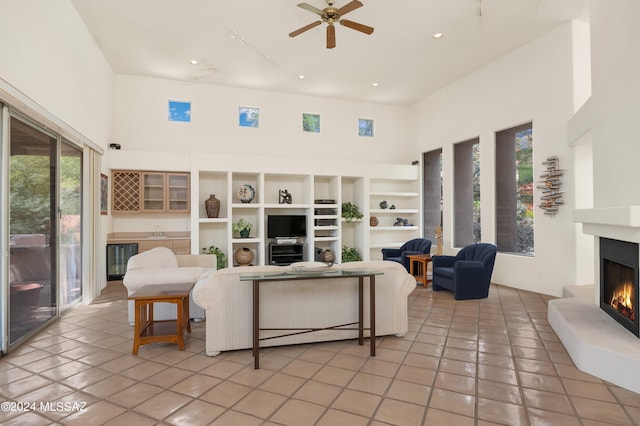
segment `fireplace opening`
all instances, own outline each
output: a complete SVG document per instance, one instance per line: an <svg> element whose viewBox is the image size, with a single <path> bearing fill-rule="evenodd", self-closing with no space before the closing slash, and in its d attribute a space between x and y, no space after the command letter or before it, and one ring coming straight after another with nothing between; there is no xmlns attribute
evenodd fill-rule
<svg viewBox="0 0 640 426"><path fill-rule="evenodd" d="M638 318L638 302L639 292L638 283L639 255L638 244L623 241L600 238L600 269L601 273L600 298L600 307L613 318L635 335L640 337L640 330Z"/></svg>

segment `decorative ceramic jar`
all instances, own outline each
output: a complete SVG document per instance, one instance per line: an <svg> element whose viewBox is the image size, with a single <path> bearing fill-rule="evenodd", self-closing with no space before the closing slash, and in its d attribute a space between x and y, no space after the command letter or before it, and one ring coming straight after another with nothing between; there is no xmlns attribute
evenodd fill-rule
<svg viewBox="0 0 640 426"><path fill-rule="evenodd" d="M379 220L375 216L371 216L370 219L370 226L373 227L377 226L379 224Z"/></svg>
<svg viewBox="0 0 640 426"><path fill-rule="evenodd" d="M236 194L238 198L243 203L251 203L255 196L255 192L254 188L250 185L249 184L245 184L241 186L240 186L236 192Z"/></svg>
<svg viewBox="0 0 640 426"><path fill-rule="evenodd" d="M211 194L209 198L205 202L205 207L206 213L208 218L219 218L220 203L221 204L220 200L215 197L215 194Z"/></svg>
<svg viewBox="0 0 640 426"><path fill-rule="evenodd" d="M386 209L388 206L388 204L386 200L384 200L380 202L380 205L379 203L381 209Z"/></svg>
<svg viewBox="0 0 640 426"><path fill-rule="evenodd" d="M250 230L248 229L244 229L239 232L241 238L248 238L250 233Z"/></svg>
<svg viewBox="0 0 640 426"><path fill-rule="evenodd" d="M249 266L253 260L254 256L253 252L247 247L241 247L235 251L234 256L236 261L239 266Z"/></svg>
<svg viewBox="0 0 640 426"><path fill-rule="evenodd" d="M333 251L329 249L327 249L322 252L322 261L326 263L333 263L335 260L335 255Z"/></svg>

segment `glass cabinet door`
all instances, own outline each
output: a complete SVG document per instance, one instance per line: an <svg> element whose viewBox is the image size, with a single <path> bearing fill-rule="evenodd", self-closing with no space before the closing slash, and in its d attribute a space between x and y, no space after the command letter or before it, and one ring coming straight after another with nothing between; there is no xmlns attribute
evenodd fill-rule
<svg viewBox="0 0 640 426"><path fill-rule="evenodd" d="M143 172L141 181L142 183L142 193L143 197L142 204L142 211L149 212L163 212L166 210L165 201L165 173L157 173Z"/></svg>
<svg viewBox="0 0 640 426"><path fill-rule="evenodd" d="M189 184L189 175L185 173L167 173L167 211L172 212L189 212L190 197Z"/></svg>

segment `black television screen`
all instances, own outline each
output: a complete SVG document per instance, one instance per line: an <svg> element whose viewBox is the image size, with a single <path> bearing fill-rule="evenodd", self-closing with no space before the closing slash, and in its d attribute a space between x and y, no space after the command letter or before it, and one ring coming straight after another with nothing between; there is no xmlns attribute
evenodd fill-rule
<svg viewBox="0 0 640 426"><path fill-rule="evenodd" d="M306 216L302 215L269 215L267 218L267 237L271 238L306 237Z"/></svg>

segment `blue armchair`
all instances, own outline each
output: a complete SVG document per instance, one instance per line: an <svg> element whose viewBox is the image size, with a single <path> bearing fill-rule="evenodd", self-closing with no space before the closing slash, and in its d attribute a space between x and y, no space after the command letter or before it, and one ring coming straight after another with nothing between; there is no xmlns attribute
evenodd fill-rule
<svg viewBox="0 0 640 426"><path fill-rule="evenodd" d="M455 256L432 256L433 277L432 286L433 291L447 290L452 291L456 300L487 298L496 255L497 247L491 244L480 243L466 246Z"/></svg>
<svg viewBox="0 0 640 426"><path fill-rule="evenodd" d="M429 254L432 243L430 240L422 238L416 238L405 243L399 248L382 248L382 254L383 260L395 261L403 265L408 272L410 269L410 264L407 255L414 254Z"/></svg>

